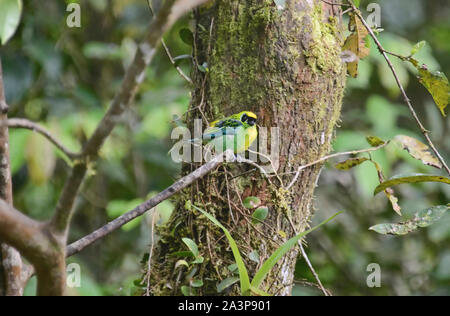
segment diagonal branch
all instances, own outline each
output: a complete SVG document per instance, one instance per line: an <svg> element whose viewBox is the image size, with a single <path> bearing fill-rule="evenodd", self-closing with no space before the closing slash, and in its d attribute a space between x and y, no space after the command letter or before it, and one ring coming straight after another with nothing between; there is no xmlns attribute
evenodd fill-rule
<svg viewBox="0 0 450 316"><path fill-rule="evenodd" d="M235 156L229 151L217 156L191 173L182 178L166 189L154 197L141 204L131 211L115 219L92 233L73 243L67 247L67 256L71 256L79 252L88 246L112 232L118 229L132 220L142 215L162 202L187 187L219 166L223 161L225 155L228 162L228 157Z"/></svg>
<svg viewBox="0 0 450 316"><path fill-rule="evenodd" d="M378 48L378 49L386 61L393 74L393 75L408 108L432 150L441 163L445 170L450 176L450 169L447 164L445 160L435 146L431 139L429 135L429 131L425 128L423 124L420 120L409 98L406 93L404 88L394 67L388 56L386 51L383 47L375 34L372 29L367 23L364 19L360 12L354 4L352 0L347 0L351 6L353 11L358 17L361 21L373 39Z"/></svg>

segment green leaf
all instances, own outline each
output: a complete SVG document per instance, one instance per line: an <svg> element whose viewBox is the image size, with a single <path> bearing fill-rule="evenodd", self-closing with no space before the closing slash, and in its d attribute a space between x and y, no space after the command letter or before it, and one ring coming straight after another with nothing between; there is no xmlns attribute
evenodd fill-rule
<svg viewBox="0 0 450 316"><path fill-rule="evenodd" d="M450 97L450 86L449 82L447 78L444 74L440 72L432 73L427 69L425 65L422 65L422 67L418 67L419 73L419 80L422 85L429 91L441 113L445 118L445 110L449 103Z"/></svg>
<svg viewBox="0 0 450 316"><path fill-rule="evenodd" d="M0 41L1 45L5 45L14 34L18 27L20 22L23 5L22 4L22 0L2 0L0 3Z"/></svg>
<svg viewBox="0 0 450 316"><path fill-rule="evenodd" d="M178 260L175 265L175 270L179 267L183 265L187 267L188 268L189 268L189 264L184 260Z"/></svg>
<svg viewBox="0 0 450 316"><path fill-rule="evenodd" d="M370 229L380 234L385 234L401 236L409 233L416 230L420 227L427 227L431 225L440 219L447 211L449 207L444 205L440 205L417 212L411 220L404 222L396 224L389 223L385 224L379 224L371 227Z"/></svg>
<svg viewBox="0 0 450 316"><path fill-rule="evenodd" d="M228 270L231 272L235 272L238 268L237 264L232 264L228 266Z"/></svg>
<svg viewBox="0 0 450 316"><path fill-rule="evenodd" d="M413 219L417 224L420 227L426 227L430 226L441 218L450 208L448 205L439 205L441 206L436 206L431 208L425 209L416 213Z"/></svg>
<svg viewBox="0 0 450 316"><path fill-rule="evenodd" d="M182 294L185 296L195 296L195 290L188 286L182 286L181 289Z"/></svg>
<svg viewBox="0 0 450 316"><path fill-rule="evenodd" d="M380 224L370 227L369 230L372 230L380 234L398 235L399 236L405 235L409 233L415 229L415 227L410 226L405 223L406 224L393 224L388 223L384 224Z"/></svg>
<svg viewBox="0 0 450 316"><path fill-rule="evenodd" d="M380 138L376 136L367 136L366 139L369 144L373 147L378 147L385 144L386 142Z"/></svg>
<svg viewBox="0 0 450 316"><path fill-rule="evenodd" d="M200 256L199 256L191 263L194 264L202 264L204 261L204 257Z"/></svg>
<svg viewBox="0 0 450 316"><path fill-rule="evenodd" d="M261 204L261 200L257 197L251 196L247 197L246 197L243 202L244 207L248 209L252 209L255 208Z"/></svg>
<svg viewBox="0 0 450 316"><path fill-rule="evenodd" d="M290 239L280 247L265 261L252 280L251 285L253 288L258 289L266 276L279 260L290 250L296 245L299 240L311 232L324 225L333 219L337 216L343 212L339 212L328 219L324 221L318 225L306 231L301 233L294 237Z"/></svg>
<svg viewBox="0 0 450 316"><path fill-rule="evenodd" d="M191 30L187 28L184 28L179 31L179 35L181 39L184 43L188 45L193 46L194 42L194 36Z"/></svg>
<svg viewBox="0 0 450 316"><path fill-rule="evenodd" d="M194 266L190 272L189 272L187 276L186 274L186 280L187 280L191 281L197 272L198 270L199 269Z"/></svg>
<svg viewBox="0 0 450 316"><path fill-rule="evenodd" d="M199 255L199 253L197 244L192 240L188 238L182 238L182 240L187 246L194 256L196 259Z"/></svg>
<svg viewBox="0 0 450 316"><path fill-rule="evenodd" d="M412 157L421 161L426 165L432 166L438 168L442 168L442 164L440 162L431 152L429 147L423 143L416 139L408 136L403 135L399 135L394 138L394 141L400 145L403 149L409 152Z"/></svg>
<svg viewBox="0 0 450 316"><path fill-rule="evenodd" d="M358 8L360 7L360 0L353 0L354 5Z"/></svg>
<svg viewBox="0 0 450 316"><path fill-rule="evenodd" d="M240 279L241 290L241 294L245 295L249 292L250 288L250 283L248 273L237 245L235 241L232 237L228 230L214 217L208 213L194 205L191 205L203 214L211 221L217 226L222 229L226 236L228 240L238 267Z"/></svg>
<svg viewBox="0 0 450 316"><path fill-rule="evenodd" d="M203 282L202 280L194 280L192 281L191 281L190 285L195 288L197 288L202 287L204 283Z"/></svg>
<svg viewBox="0 0 450 316"><path fill-rule="evenodd" d="M252 223L255 224L259 223L263 221L267 218L268 214L268 207L264 206L257 208L253 214L252 215Z"/></svg>
<svg viewBox="0 0 450 316"><path fill-rule="evenodd" d="M356 158L351 158L335 165L335 168L341 170L348 170L361 164L370 159L363 157L358 157Z"/></svg>
<svg viewBox="0 0 450 316"><path fill-rule="evenodd" d="M439 182L443 183L450 184L450 179L442 176L429 175L421 174L409 176L401 176L403 175L393 177L377 186L374 192L374 196L380 192L385 190L390 187L401 184L408 183L432 182Z"/></svg>
<svg viewBox="0 0 450 316"><path fill-rule="evenodd" d="M426 41L421 41L417 43L413 46L413 47L411 51L411 56L415 55L417 53L424 47L425 47L426 43Z"/></svg>
<svg viewBox="0 0 450 316"><path fill-rule="evenodd" d="M178 251L173 253L172 252L171 256L184 257L194 257L194 256L191 251Z"/></svg>
<svg viewBox="0 0 450 316"><path fill-rule="evenodd" d="M239 277L230 277L225 279L217 285L217 292L220 293L234 284L238 281L239 281Z"/></svg>

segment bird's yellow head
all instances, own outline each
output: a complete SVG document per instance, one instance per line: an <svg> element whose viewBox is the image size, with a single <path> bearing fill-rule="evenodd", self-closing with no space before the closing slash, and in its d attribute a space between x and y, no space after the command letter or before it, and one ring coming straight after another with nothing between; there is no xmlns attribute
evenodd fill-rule
<svg viewBox="0 0 450 316"><path fill-rule="evenodd" d="M236 114L237 117L241 122L246 123L251 126L253 126L256 124L257 118L256 114L252 113L254 112L247 111L243 111L238 114Z"/></svg>

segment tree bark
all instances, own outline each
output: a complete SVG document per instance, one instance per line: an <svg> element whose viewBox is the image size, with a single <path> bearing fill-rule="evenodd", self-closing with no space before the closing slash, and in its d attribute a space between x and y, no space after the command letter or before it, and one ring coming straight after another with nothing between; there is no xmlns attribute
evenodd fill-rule
<svg viewBox="0 0 450 316"><path fill-rule="evenodd" d="M277 7L272 0L218 0L195 10L194 59L198 66L207 63L208 71L204 72L195 67L192 77L195 84L191 108L187 118L188 126L196 118L203 118L204 122L246 110L256 112L259 127L278 127L280 132L279 170L284 186L276 180L269 182L257 171L247 172L255 167L238 164L227 164L185 191L179 198L178 206L167 226L160 228L161 239L153 255L150 288L152 295L170 295L181 294L180 289L194 279L203 280L203 286L194 290L201 295L217 295L217 283L233 275L226 267L235 262L223 232L186 205L188 201L211 213L230 230L240 249L251 278L261 265L248 258L251 252L257 251L260 263L264 261L285 241L294 235L288 216L299 232L306 230L313 213L313 194L321 167L317 165L303 170L295 184L287 191L286 184L290 183L298 166L317 160L329 152L335 125L339 118L345 83L346 68L340 57L343 38L338 6L331 6L319 0L288 0L284 7ZM267 277L262 289L274 295L290 295L292 287L296 260L300 251L297 247L283 257ZM178 257L172 253L188 250L182 241L183 237L191 238L196 242L202 255L206 258L203 264L193 264L187 269L183 266L175 268ZM249 219L253 211L242 207L242 198L256 195L269 209L269 215L263 224L252 225ZM239 286L233 286L220 294L239 295ZM186 165L185 172L193 167Z"/></svg>

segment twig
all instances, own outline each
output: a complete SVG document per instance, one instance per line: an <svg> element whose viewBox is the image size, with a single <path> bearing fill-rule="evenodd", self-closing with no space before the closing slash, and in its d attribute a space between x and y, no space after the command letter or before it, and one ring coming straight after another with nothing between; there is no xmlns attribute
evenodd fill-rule
<svg viewBox="0 0 450 316"><path fill-rule="evenodd" d="M157 213L155 209L152 215L151 226L151 243L148 261L147 264L147 272L145 277L146 285L146 296L150 296L150 285L151 269L151 265L154 247L154 235L155 221Z"/></svg>
<svg viewBox="0 0 450 316"><path fill-rule="evenodd" d="M13 128L21 128L30 130L36 132L40 134L46 138L62 152L70 159L73 160L79 158L82 154L73 152L66 148L61 142L42 126L26 119L12 118L14 119L8 119L7 123L8 127Z"/></svg>
<svg viewBox="0 0 450 316"><path fill-rule="evenodd" d="M237 221L234 217L233 212L233 210L231 206L231 202L229 189L229 185L227 173L227 170L225 166L223 166L225 179L226 181L226 185L227 195L228 205L231 218L232 219L234 224L237 225Z"/></svg>
<svg viewBox="0 0 450 316"><path fill-rule="evenodd" d="M374 147L366 149L360 150L350 151L337 153L333 154L320 158L320 159L302 166L298 167L295 177L293 179L286 189L289 190L295 183L298 179L300 172L304 169L315 165L328 160L332 158L348 155L354 155L362 153L366 153L376 151L388 145L390 141L387 141L381 145ZM295 172L290 172L288 173L283 173L279 175L291 174Z"/></svg>
<svg viewBox="0 0 450 316"><path fill-rule="evenodd" d="M186 176L182 178L169 187L152 198L141 204L131 211L115 219L92 233L73 243L67 247L67 257L71 256L79 252L91 244L102 238L121 227L132 220L142 215L163 201L166 200L178 192L187 187L213 170L223 162L225 156L232 154L232 153L228 151L223 154L218 156Z"/></svg>
<svg viewBox="0 0 450 316"><path fill-rule="evenodd" d="M301 240L298 240L298 244L300 248L302 255L310 270L317 282L320 288L324 295L325 296L330 296L329 293L324 287L317 273L316 272L305 251ZM288 214L286 214L286 216L296 236L297 235L298 235L297 229L296 229L294 224L293 224L292 220Z"/></svg>
<svg viewBox="0 0 450 316"><path fill-rule="evenodd" d="M364 19L359 11L354 4L352 0L348 0L354 12L358 17L361 21L373 39L379 50L385 59L388 65L392 72L396 82L400 90L404 100L408 107L412 115L431 148L449 175L450 175L450 169L446 163L446 162L437 149L429 136L429 132L424 126L420 120L410 100L407 95L403 86L395 69L386 52L371 28Z"/></svg>
<svg viewBox="0 0 450 316"><path fill-rule="evenodd" d="M308 286L317 288L321 289L320 288L317 284L312 282L308 282L307 280L295 280L294 278L293 284L298 284L304 286ZM332 297L331 291L327 289L326 290L330 297L331 295Z"/></svg>
<svg viewBox="0 0 450 316"><path fill-rule="evenodd" d="M277 171L273 162L271 158L268 156L259 152L249 149L247 150L251 153L257 154L266 159L270 162L273 172L279 181L281 186L284 187L284 184L281 178L277 172ZM264 173L267 177L267 174L264 169L261 170L264 170Z"/></svg>
<svg viewBox="0 0 450 316"><path fill-rule="evenodd" d="M192 85L193 83L192 79L184 73L182 69L178 66L177 66L175 61L170 51L163 38L161 38L161 43L170 61L182 78L186 80L188 83ZM147 0L147 3L152 15L154 15L154 11L151 2L151 0Z"/></svg>

